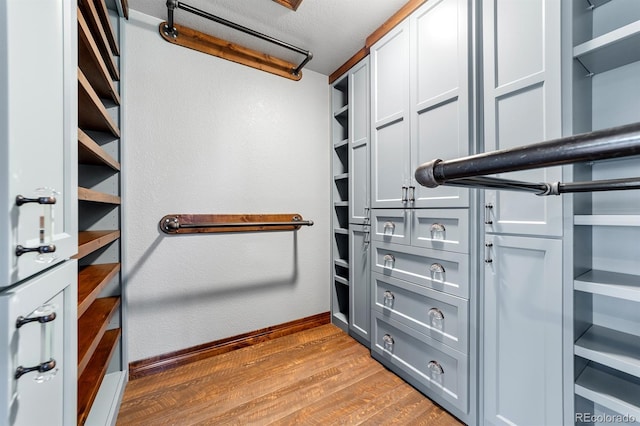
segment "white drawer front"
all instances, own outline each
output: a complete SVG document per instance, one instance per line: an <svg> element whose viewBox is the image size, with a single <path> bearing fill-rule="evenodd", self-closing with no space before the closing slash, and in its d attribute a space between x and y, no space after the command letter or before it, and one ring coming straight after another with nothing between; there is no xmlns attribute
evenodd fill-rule
<svg viewBox="0 0 640 426"><path fill-rule="evenodd" d="M469 253L469 213L468 209L421 209L412 211L411 245L433 249L451 251L461 253Z"/></svg>
<svg viewBox="0 0 640 426"><path fill-rule="evenodd" d="M398 368L418 381L422 391L437 402L441 403L446 402L465 413L468 409L468 361L467 357L391 319L384 319L380 313L375 312L372 350L377 354L377 358L390 366Z"/></svg>
<svg viewBox="0 0 640 426"><path fill-rule="evenodd" d="M374 242L372 256L372 270L386 276L403 279L420 285L467 299L469 295L468 280L468 255L458 253L411 247L388 243Z"/></svg>
<svg viewBox="0 0 640 426"><path fill-rule="evenodd" d="M373 308L382 314L386 318L394 319L460 352L467 353L468 343L468 301L464 299L450 295L401 280L384 276L378 273L372 273Z"/></svg>
<svg viewBox="0 0 640 426"><path fill-rule="evenodd" d="M389 242L410 245L410 223L408 219L409 211L404 209L376 209L372 211L372 239L376 241Z"/></svg>

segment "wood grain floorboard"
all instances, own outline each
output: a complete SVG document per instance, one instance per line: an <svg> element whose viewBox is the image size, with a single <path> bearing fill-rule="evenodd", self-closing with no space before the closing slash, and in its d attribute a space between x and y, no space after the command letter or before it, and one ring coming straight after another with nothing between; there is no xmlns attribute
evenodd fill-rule
<svg viewBox="0 0 640 426"><path fill-rule="evenodd" d="M131 381L127 385L116 425L175 425L179 426L206 425L429 425L439 426L460 425L461 423L370 357L369 351L335 326L328 324L195 362Z"/></svg>

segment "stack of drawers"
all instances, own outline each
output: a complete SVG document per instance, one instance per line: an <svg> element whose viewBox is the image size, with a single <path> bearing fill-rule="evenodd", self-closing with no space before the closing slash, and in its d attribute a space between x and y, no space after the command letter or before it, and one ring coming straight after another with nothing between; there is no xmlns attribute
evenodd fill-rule
<svg viewBox="0 0 640 426"><path fill-rule="evenodd" d="M372 220L371 284L372 302L372 355L428 396L463 419L469 411L469 239L469 209L375 209Z"/></svg>

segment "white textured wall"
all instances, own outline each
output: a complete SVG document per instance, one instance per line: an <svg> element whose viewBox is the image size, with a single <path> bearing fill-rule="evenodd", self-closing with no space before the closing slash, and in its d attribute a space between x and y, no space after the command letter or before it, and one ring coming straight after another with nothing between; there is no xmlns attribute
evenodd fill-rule
<svg viewBox="0 0 640 426"><path fill-rule="evenodd" d="M123 137L124 197L124 275L127 299L128 360L134 361L320 313L329 310L330 204L329 108L327 76L305 70L299 83L166 43L158 33L159 20L133 11L124 29L122 87L124 110ZM162 216L173 213L298 213L316 225L291 232L166 236L156 226Z"/></svg>

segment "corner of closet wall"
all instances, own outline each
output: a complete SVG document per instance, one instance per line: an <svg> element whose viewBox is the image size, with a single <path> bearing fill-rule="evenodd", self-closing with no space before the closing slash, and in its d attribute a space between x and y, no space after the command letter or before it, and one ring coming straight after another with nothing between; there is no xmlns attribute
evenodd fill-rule
<svg viewBox="0 0 640 426"><path fill-rule="evenodd" d="M120 51L119 44L120 16L113 1L99 0L80 0L78 6L78 209L79 248L77 258L79 263L78 286L78 424L99 424L113 422L126 383L127 367L122 349L122 292L120 276L121 242L121 166L120 162L121 144Z"/></svg>
<svg viewBox="0 0 640 426"><path fill-rule="evenodd" d="M636 192L607 191L572 195L572 215L567 218L567 227L573 228L573 243L568 255L573 258L571 283L573 290L573 334L572 345L575 387L574 411L564 419L579 422L579 414L631 416L640 419L640 339L640 319L637 314L640 303L640 198ZM564 93L570 132L575 134L640 122L640 3L632 0L573 0L564 22L570 32L571 63L566 64L565 81L572 89ZM575 164L569 172L575 181L584 181L636 177L640 168L640 157Z"/></svg>

